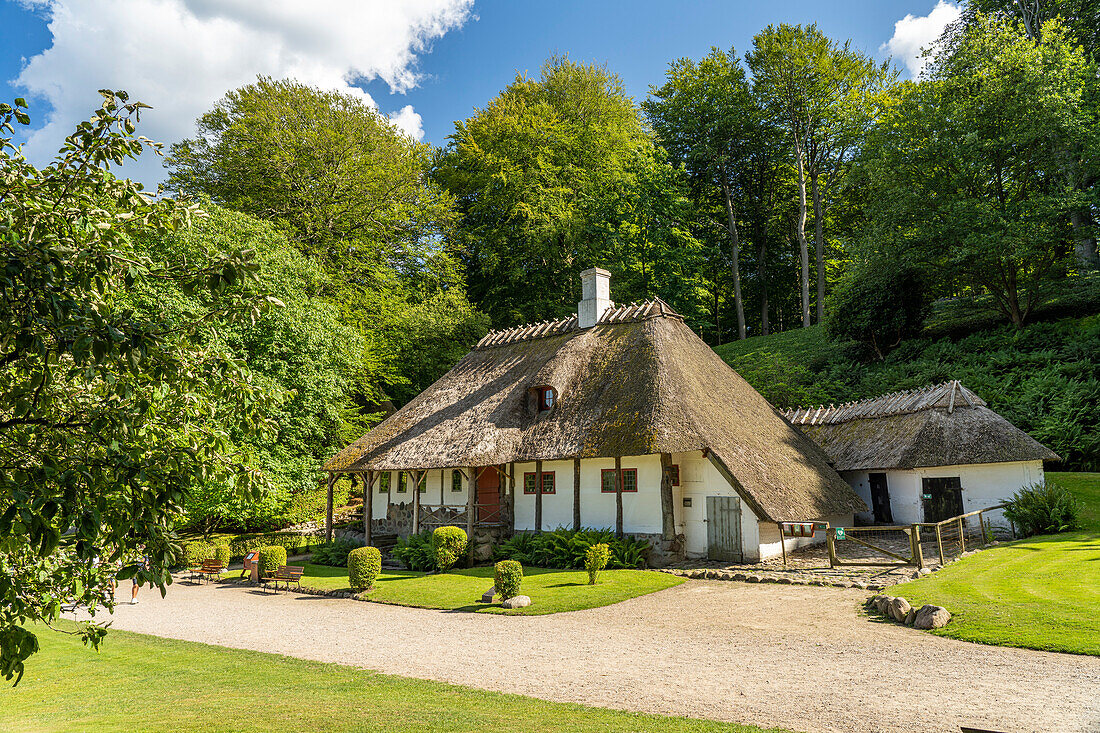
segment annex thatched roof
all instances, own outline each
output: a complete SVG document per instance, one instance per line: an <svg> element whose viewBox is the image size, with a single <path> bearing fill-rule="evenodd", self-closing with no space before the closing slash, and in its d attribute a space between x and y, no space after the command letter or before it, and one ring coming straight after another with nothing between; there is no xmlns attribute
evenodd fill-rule
<svg viewBox="0 0 1100 733"><path fill-rule="evenodd" d="M981 398L955 380L916 390L897 392L866 400L844 404L787 410L785 417L821 446L838 470L880 470L1034 460L1061 460L1057 455L989 408Z"/></svg>
<svg viewBox="0 0 1100 733"><path fill-rule="evenodd" d="M578 329L573 318L491 333L437 382L323 466L330 471L396 470L501 464L516 461L644 455L706 449L761 519L817 518L866 510L863 502L830 466L821 450L797 430L702 341L666 303L657 300L609 309L593 328ZM529 390L539 385L553 386L559 396L553 410L538 414Z"/></svg>

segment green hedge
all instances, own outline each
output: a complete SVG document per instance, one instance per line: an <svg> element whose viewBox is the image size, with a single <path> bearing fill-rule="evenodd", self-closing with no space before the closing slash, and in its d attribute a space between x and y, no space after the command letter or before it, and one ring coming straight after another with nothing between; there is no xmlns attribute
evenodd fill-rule
<svg viewBox="0 0 1100 733"><path fill-rule="evenodd" d="M607 567L613 569L647 567L651 547L649 542L628 537L617 539L611 529L584 529L577 531L560 527L552 532L518 534L494 548L493 560L511 559L536 567L563 569L580 569L585 567L586 554L590 547L597 544L608 545L610 556Z"/></svg>
<svg viewBox="0 0 1100 733"><path fill-rule="evenodd" d="M231 559L231 548L227 545L219 545L214 547L214 558L223 566L228 567Z"/></svg>
<svg viewBox="0 0 1100 733"><path fill-rule="evenodd" d="M183 556L183 566L189 568L198 567L206 560L214 559L214 548L211 544L201 541L189 541L182 544Z"/></svg>
<svg viewBox="0 0 1100 733"><path fill-rule="evenodd" d="M285 547L278 545L273 545L260 548L259 553L259 569L261 577L275 573L279 566L285 566L287 563L287 552Z"/></svg>
<svg viewBox="0 0 1100 733"><path fill-rule="evenodd" d="M443 573L453 567L466 550L468 541L466 532L458 527L444 526L435 529L432 536L432 545L436 568Z"/></svg>
<svg viewBox="0 0 1100 733"><path fill-rule="evenodd" d="M315 536L287 532L283 533L246 534L234 536L230 542L231 555L233 560L240 560L247 553L259 550L264 547L277 545L285 548L288 554L303 554L318 544Z"/></svg>
<svg viewBox="0 0 1100 733"><path fill-rule="evenodd" d="M370 589L381 571L381 553L376 547L358 547L350 551L347 560L349 583L354 590L359 591Z"/></svg>
<svg viewBox="0 0 1100 733"><path fill-rule="evenodd" d="M610 557L610 550L607 544L603 543L598 543L589 547L586 553L585 564L585 568L589 576L589 584L595 584L600 571L607 567Z"/></svg>
<svg viewBox="0 0 1100 733"><path fill-rule="evenodd" d="M496 563L495 568L495 587L502 601L518 595L523 577L522 565L518 562L513 560L504 560Z"/></svg>

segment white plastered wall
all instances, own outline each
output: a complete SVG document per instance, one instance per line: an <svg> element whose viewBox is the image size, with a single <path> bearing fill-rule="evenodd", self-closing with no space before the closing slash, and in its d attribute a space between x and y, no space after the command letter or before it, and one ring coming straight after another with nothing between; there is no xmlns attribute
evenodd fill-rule
<svg viewBox="0 0 1100 733"><path fill-rule="evenodd" d="M708 551L706 504L707 496L740 496L709 458L704 458L701 451L694 451L689 453L673 454L673 463L679 465L680 486L674 488L674 515L676 519L676 532L684 534L686 555L690 558L706 558ZM744 562L754 562L760 559L759 538L759 520L743 499L739 498L741 518L741 540ZM690 499L691 507L684 506L684 499Z"/></svg>
<svg viewBox="0 0 1100 733"><path fill-rule="evenodd" d="M911 470L881 471L886 474L892 516L895 524L908 524L924 522L922 495L923 478L960 477L964 512L971 512L1002 503L1023 486L1045 479L1042 461L1021 461L919 468ZM854 489L870 503L868 471L844 472L844 477ZM1009 526L1000 510L984 515L986 520L1000 526Z"/></svg>
<svg viewBox="0 0 1100 733"><path fill-rule="evenodd" d="M467 502L467 494L470 482L463 476L462 481L462 490L458 492L452 491L451 476L451 469L432 469L427 472L426 490L420 495L421 504L436 505L441 503L440 481L443 480L442 503L446 505L464 507ZM372 507L372 519L386 519L388 503L411 503L413 499L411 474L408 480L407 492L397 493L399 471L391 471L389 495L381 491L381 479L376 477L373 488ZM467 475L470 469L462 469Z"/></svg>

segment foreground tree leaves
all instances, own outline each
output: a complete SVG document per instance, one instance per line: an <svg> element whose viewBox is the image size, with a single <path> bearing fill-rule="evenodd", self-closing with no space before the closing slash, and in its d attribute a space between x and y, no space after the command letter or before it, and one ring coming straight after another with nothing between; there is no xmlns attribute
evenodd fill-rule
<svg viewBox="0 0 1100 733"><path fill-rule="evenodd" d="M265 417L275 397L255 385L246 366L217 348L216 324L251 322L280 302L254 289L257 267L247 250L214 258L153 260L131 244L137 236L164 236L204 214L196 205L148 195L139 184L115 177L109 169L157 144L134 135L142 104L105 89L101 107L69 136L54 162L39 171L13 146L14 124L29 124L25 101L0 105L0 225L3 265L0 274L0 674L17 682L38 645L30 624L56 622L65 604L76 603L93 613L113 607L111 579L133 577L164 590L171 580L168 570L178 551L170 529L195 485L218 480L240 492L256 491L260 480L247 455L230 436L261 438L271 431ZM150 284L169 282L189 292L209 292L208 309L166 322L132 307L132 293ZM93 622L80 630L87 644L98 645L106 628Z"/></svg>

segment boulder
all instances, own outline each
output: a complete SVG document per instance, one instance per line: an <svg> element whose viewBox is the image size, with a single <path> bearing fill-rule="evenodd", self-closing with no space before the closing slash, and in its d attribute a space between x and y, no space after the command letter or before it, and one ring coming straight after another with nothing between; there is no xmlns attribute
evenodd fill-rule
<svg viewBox="0 0 1100 733"><path fill-rule="evenodd" d="M908 626L912 626L917 612L917 609L911 607L904 620L903 623Z"/></svg>
<svg viewBox="0 0 1100 733"><path fill-rule="evenodd" d="M944 626L950 621L951 615L945 608L939 606L929 605L924 605L916 612L913 622L914 628L925 630L939 628Z"/></svg>
<svg viewBox="0 0 1100 733"><path fill-rule="evenodd" d="M495 586L490 588L482 595L481 600L482 603L492 603L494 597L497 593Z"/></svg>
<svg viewBox="0 0 1100 733"><path fill-rule="evenodd" d="M519 595L508 599L502 603L502 607L506 609L513 609L522 608L531 605L531 599L527 596Z"/></svg>
<svg viewBox="0 0 1100 733"><path fill-rule="evenodd" d="M889 613L889 605L892 600L892 597L885 595L877 595L875 598L875 607L878 611L880 613L885 615Z"/></svg>
<svg viewBox="0 0 1100 733"><path fill-rule="evenodd" d="M912 606L904 597L896 597L890 602L889 609L890 615L896 620L903 623Z"/></svg>

